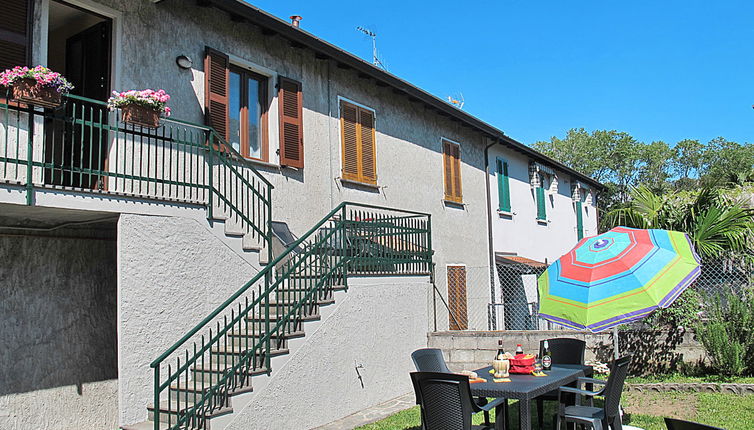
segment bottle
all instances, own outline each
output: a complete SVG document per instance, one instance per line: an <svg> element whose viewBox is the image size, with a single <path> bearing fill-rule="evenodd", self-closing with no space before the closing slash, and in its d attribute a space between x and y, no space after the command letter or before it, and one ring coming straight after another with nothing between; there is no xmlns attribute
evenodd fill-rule
<svg viewBox="0 0 754 430"><path fill-rule="evenodd" d="M502 360L503 358L504 352L505 354L503 347L503 341L501 338L498 343L499 345L498 350L495 357L496 357L496 359Z"/></svg>
<svg viewBox="0 0 754 430"><path fill-rule="evenodd" d="M523 349L521 344L517 344L516 349L515 351L516 355L523 354Z"/></svg>
<svg viewBox="0 0 754 430"><path fill-rule="evenodd" d="M547 340L544 341L543 350L542 363L542 367L544 371L547 371L551 370L552 364L551 353L549 348L549 344Z"/></svg>

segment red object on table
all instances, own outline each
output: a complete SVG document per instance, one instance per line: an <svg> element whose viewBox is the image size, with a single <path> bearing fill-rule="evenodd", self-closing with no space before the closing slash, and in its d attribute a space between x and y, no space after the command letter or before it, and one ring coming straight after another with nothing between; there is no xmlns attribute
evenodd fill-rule
<svg viewBox="0 0 754 430"><path fill-rule="evenodd" d="M526 358L526 355L522 354L517 354L514 358L510 359L510 366L509 373L514 374L531 374L534 370L535 357Z"/></svg>

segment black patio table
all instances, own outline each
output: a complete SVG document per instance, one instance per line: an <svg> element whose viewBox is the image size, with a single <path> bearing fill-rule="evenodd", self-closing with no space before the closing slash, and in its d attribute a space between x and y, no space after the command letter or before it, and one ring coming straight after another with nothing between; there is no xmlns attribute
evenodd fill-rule
<svg viewBox="0 0 754 430"><path fill-rule="evenodd" d="M489 397L513 399L519 400L519 421L521 430L531 430L530 413L532 399L563 386L575 382L579 377L592 376L593 370L591 366L579 365L553 365L552 370L545 372L548 376L540 377L529 375L510 374L510 382L495 383L490 372L491 366L484 367L475 371L480 378L484 378L488 381L470 384L472 395L476 397ZM505 428L505 419L502 413L502 408L498 407L496 409L495 430L501 430Z"/></svg>

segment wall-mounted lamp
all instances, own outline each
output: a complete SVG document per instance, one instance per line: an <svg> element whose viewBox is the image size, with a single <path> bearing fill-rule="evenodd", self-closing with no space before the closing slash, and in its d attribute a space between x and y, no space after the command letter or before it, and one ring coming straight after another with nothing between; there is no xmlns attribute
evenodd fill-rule
<svg viewBox="0 0 754 430"><path fill-rule="evenodd" d="M181 55L177 57L176 58L176 64L182 69L189 69L191 68L193 63L191 59L187 56L185 55Z"/></svg>

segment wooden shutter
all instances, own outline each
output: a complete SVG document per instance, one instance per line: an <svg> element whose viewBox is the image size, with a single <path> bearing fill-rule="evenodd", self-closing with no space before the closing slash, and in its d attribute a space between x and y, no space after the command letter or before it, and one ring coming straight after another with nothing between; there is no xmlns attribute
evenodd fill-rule
<svg viewBox="0 0 754 430"><path fill-rule="evenodd" d="M371 184L377 184L376 165L375 116L372 111L346 102L341 102L341 129L342 151L342 178L348 180Z"/></svg>
<svg viewBox="0 0 754 430"><path fill-rule="evenodd" d="M583 216L583 212L582 203L579 199L576 203L576 210L577 232L577 238L579 241L584 238Z"/></svg>
<svg viewBox="0 0 754 430"><path fill-rule="evenodd" d="M30 22L31 1L27 0L3 0L0 15L0 71L19 66L26 66L30 65L30 57L31 27Z"/></svg>
<svg viewBox="0 0 754 430"><path fill-rule="evenodd" d="M213 127L223 139L228 140L229 124L229 59L227 55L208 47L207 46L205 58L205 109L207 125Z"/></svg>
<svg viewBox="0 0 754 430"><path fill-rule="evenodd" d="M458 144L443 140L443 157L444 177L445 199L449 201L460 203L462 202L462 192L460 166L460 148Z"/></svg>
<svg viewBox="0 0 754 430"><path fill-rule="evenodd" d="M505 212L510 212L511 210L510 188L509 184L508 167L508 162L497 158L497 170L498 188L499 206L499 210Z"/></svg>
<svg viewBox="0 0 754 430"><path fill-rule="evenodd" d="M547 220L546 212L545 195L545 190L541 183L540 186L536 188L537 217L537 220Z"/></svg>
<svg viewBox="0 0 754 430"><path fill-rule="evenodd" d="M289 78L279 77L279 95L278 99L280 122L280 165L299 168L304 168L303 128L302 107L302 84Z"/></svg>
<svg viewBox="0 0 754 430"><path fill-rule="evenodd" d="M342 175L343 179L358 181L360 180L359 173L359 166L360 162L358 153L359 151L359 137L357 132L358 126L358 108L348 103L341 103L342 165Z"/></svg>
<svg viewBox="0 0 754 430"><path fill-rule="evenodd" d="M373 112L359 107L359 132L360 141L361 181L372 184L376 184L376 179L375 135L374 124L375 120Z"/></svg>
<svg viewBox="0 0 754 430"><path fill-rule="evenodd" d="M447 266L448 298L448 306L450 311L449 320L449 326L450 330L466 330L468 326L466 287L466 268L463 266Z"/></svg>

